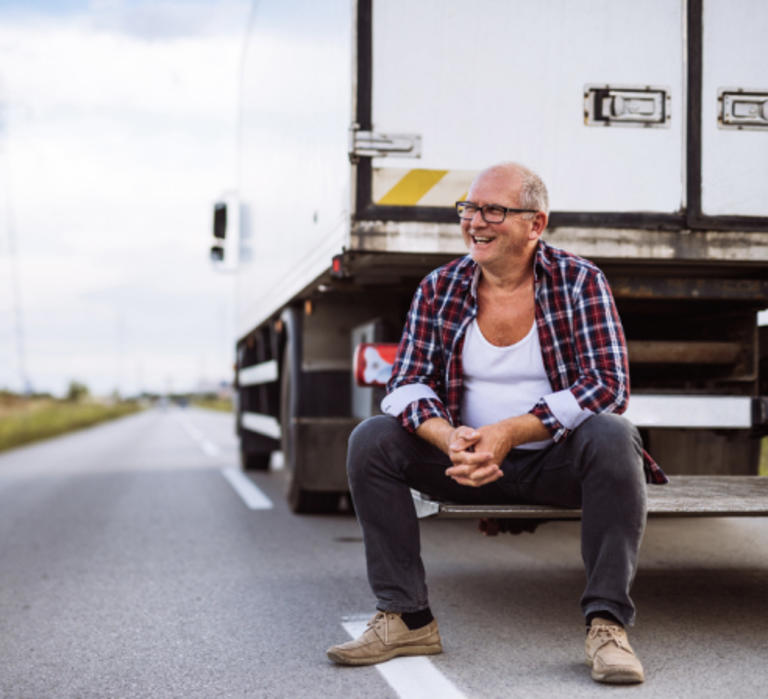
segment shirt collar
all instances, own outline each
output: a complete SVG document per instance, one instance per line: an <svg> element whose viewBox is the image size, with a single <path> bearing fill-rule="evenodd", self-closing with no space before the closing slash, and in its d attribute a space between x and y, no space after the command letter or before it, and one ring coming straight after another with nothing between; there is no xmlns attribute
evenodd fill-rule
<svg viewBox="0 0 768 699"><path fill-rule="evenodd" d="M534 280L538 281L541 273L551 275L553 264L550 252L550 247L545 241L540 238L538 242L534 258Z"/></svg>
<svg viewBox="0 0 768 699"><path fill-rule="evenodd" d="M481 273L481 269L479 265L473 261L472 262L474 268L472 273L470 289L471 296L477 301L477 290Z"/></svg>
<svg viewBox="0 0 768 699"><path fill-rule="evenodd" d="M553 267L553 263L550 252L550 247L544 240L539 239L534 256L534 280L538 282L541 272L550 275ZM469 275L465 278L464 285L469 284L470 295L477 301L477 289L481 272L480 266L468 254L465 258L469 264L467 270Z"/></svg>

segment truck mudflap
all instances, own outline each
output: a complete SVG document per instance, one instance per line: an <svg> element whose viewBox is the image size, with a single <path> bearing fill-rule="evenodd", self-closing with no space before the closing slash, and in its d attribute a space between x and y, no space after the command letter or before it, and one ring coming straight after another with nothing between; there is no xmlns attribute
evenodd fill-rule
<svg viewBox="0 0 768 699"><path fill-rule="evenodd" d="M754 476L690 476L680 475L671 477L669 483L663 486L648 485L648 517L699 517L768 516L768 477ZM418 518L441 518L533 520L543 521L562 520L577 520L581 518L581 510L539 505L519 504L497 505L465 505L434 500L417 491L411 490ZM506 528L510 531L532 530L524 526Z"/></svg>

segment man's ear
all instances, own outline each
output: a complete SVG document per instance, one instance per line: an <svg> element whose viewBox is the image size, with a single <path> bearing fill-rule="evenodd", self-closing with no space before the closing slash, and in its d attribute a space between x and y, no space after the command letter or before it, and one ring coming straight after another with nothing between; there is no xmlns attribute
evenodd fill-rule
<svg viewBox="0 0 768 699"><path fill-rule="evenodd" d="M537 211L532 220L532 225L530 237L532 239L538 239L542 234L546 227L548 221L548 217L546 213L542 211Z"/></svg>

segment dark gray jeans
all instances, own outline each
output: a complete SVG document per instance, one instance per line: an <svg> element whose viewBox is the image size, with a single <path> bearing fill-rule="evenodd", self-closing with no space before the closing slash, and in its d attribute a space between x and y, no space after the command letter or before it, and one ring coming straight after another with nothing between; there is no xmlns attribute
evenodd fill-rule
<svg viewBox="0 0 768 699"><path fill-rule="evenodd" d="M434 497L459 503L486 504L527 503L582 508L582 554L588 582L580 602L584 615L606 610L628 626L634 622L635 608L629 594L646 521L646 492L640 435L632 424L618 415L600 414L587 419L566 439L540 451L512 450L501 466L505 477L477 489L460 485L443 474L451 462L443 452L402 428L396 419L382 415L367 419L354 430L349 441L347 467L352 498L363 533L369 582L380 610L398 612L418 611L428 606L425 572L420 554L419 526L410 492L411 487Z"/></svg>

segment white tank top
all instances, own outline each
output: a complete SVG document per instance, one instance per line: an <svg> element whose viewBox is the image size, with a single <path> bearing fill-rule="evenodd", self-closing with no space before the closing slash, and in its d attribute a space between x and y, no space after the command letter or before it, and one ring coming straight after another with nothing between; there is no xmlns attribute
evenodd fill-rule
<svg viewBox="0 0 768 699"><path fill-rule="evenodd" d="M552 389L543 364L539 339L535 321L531 329L523 339L512 345L499 347L492 344L483 336L475 318L468 327L462 351L463 378L462 423L472 427L478 427L527 413L542 397L551 393ZM540 449L552 444L552 439L518 445L524 449Z"/></svg>

